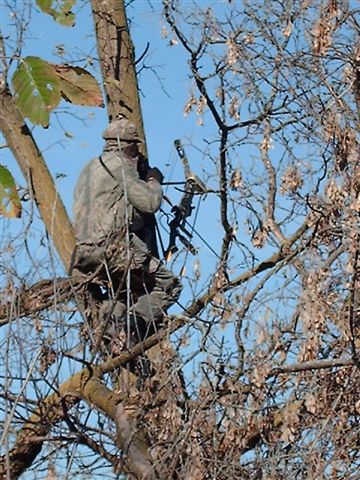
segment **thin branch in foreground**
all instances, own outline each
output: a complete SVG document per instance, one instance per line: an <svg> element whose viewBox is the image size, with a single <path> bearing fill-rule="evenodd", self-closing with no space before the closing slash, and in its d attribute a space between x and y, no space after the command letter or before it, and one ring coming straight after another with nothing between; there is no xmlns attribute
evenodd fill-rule
<svg viewBox="0 0 360 480"><path fill-rule="evenodd" d="M319 369L334 368L343 367L347 367L355 365L355 360L348 358L342 359L333 359L319 360L315 360L287 365L273 369L269 375L269 377L279 374L285 373L306 371L310 370Z"/></svg>

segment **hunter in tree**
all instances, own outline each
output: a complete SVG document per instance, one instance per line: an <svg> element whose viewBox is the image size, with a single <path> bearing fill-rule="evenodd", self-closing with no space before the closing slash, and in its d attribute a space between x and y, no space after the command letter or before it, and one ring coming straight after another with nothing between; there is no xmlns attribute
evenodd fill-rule
<svg viewBox="0 0 360 480"><path fill-rule="evenodd" d="M107 317L111 317L108 327L104 328L111 339L115 337L117 328L126 326L127 331L130 335L130 344L142 340L159 326L166 311L177 299L181 290L180 281L168 270L164 267L158 257L154 219L155 212L159 209L162 198L162 173L156 168L150 168L146 159L139 153L138 146L140 140L134 124L123 117L110 123L103 133L103 137L106 143L102 154L90 162L81 173L74 193L74 214L77 245L74 257L74 270L82 273L97 272L106 286L100 289L94 286L93 297L100 303L99 316L100 321ZM129 295L129 278L131 295Z"/></svg>

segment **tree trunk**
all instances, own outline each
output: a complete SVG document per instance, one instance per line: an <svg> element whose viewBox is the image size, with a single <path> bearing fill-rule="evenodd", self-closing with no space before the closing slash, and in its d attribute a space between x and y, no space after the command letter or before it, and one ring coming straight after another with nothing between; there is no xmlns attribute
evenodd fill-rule
<svg viewBox="0 0 360 480"><path fill-rule="evenodd" d="M109 119L110 121L122 115L134 123L143 142L140 148L141 152L146 156L147 152L141 110L135 66L134 48L129 33L128 24L123 0L92 0L92 8L94 19L98 52L102 73Z"/></svg>

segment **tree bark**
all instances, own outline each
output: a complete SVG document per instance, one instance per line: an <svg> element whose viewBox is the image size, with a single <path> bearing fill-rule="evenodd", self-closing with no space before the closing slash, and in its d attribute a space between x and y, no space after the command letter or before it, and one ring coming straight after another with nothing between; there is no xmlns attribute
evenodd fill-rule
<svg viewBox="0 0 360 480"><path fill-rule="evenodd" d="M144 131L135 65L135 58L133 45L130 37L124 4L124 0L91 0L97 41L98 54L102 71L108 115L110 121L122 115L127 118L135 124L142 142L140 150L146 157L147 153Z"/></svg>

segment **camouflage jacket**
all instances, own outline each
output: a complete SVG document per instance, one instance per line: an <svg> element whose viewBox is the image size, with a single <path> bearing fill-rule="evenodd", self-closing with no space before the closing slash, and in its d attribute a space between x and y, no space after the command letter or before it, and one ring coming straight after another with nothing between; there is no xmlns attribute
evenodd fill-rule
<svg viewBox="0 0 360 480"><path fill-rule="evenodd" d="M143 214L153 214L159 209L162 198L162 187L156 180L144 181L140 179L133 161L117 150L104 150L102 155L89 162L82 171L75 189L73 206L75 233L78 243L90 243L99 244L114 234L125 232L127 223L130 231L135 233L143 228Z"/></svg>

